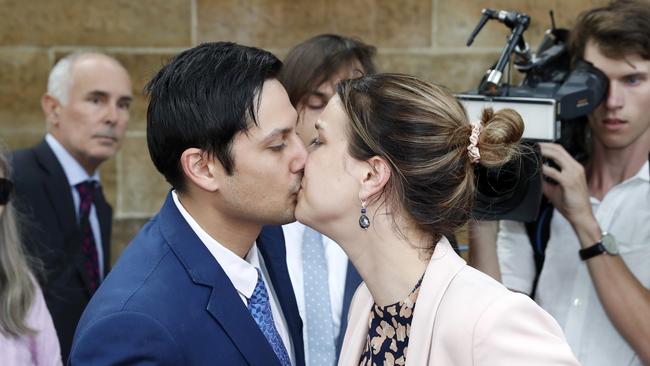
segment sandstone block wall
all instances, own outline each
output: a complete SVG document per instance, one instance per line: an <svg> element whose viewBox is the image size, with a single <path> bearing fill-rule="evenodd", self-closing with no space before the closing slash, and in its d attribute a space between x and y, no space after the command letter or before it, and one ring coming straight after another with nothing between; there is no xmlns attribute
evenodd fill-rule
<svg viewBox="0 0 650 366"><path fill-rule="evenodd" d="M146 82L172 55L201 42L227 40L268 49L282 58L292 45L319 33L332 32L358 37L378 48L377 61L380 71L408 73L444 84L456 92L473 88L487 68L497 59L508 33L504 26L496 22L489 22L470 48L464 47L467 38L479 19L483 7L523 11L532 16L532 23L526 37L533 48L537 46L545 29L550 25L548 11L554 9L558 27L570 27L578 13L587 8L605 4L605 0L546 1L522 0L274 0L22 0L0 0L0 138L11 148L27 147L38 142L46 131L39 100L46 87L48 72L56 60L66 53L79 49L96 49L114 56L124 63L132 76L135 99L125 142L120 153L100 168L104 190L115 211L113 254L115 260L136 231L160 206L168 187L150 161L146 146L146 101L141 92Z"/></svg>

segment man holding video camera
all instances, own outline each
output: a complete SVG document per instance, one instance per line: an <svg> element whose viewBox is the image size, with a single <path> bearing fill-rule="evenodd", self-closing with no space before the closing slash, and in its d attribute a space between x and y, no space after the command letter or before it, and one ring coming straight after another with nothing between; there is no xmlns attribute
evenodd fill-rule
<svg viewBox="0 0 650 366"><path fill-rule="evenodd" d="M564 329L568 342L583 365L633 365L650 364L650 169L648 164L650 145L650 0L619 0L601 8L592 9L581 14L571 34L571 52L574 58L583 58L602 71L609 80L609 90L604 100L588 117L590 136L590 158L584 166L575 160L560 144L540 143L542 155L556 163L557 167L543 166L543 174L557 183L543 182L543 192L552 205L554 213L550 218L550 236L546 247L544 263L536 283L535 300L553 316ZM502 282L510 289L531 294L536 276L533 251L523 222L500 221L497 248Z"/></svg>

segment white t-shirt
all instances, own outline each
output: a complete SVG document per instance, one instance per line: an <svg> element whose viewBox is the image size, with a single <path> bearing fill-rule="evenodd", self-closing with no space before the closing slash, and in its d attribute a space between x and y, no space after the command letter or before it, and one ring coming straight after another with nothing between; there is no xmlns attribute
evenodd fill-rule
<svg viewBox="0 0 650 366"><path fill-rule="evenodd" d="M550 235L545 254L545 260L536 291L535 301L555 318L563 329L568 342L581 364L588 366L643 365L638 357L612 324L600 302L586 265L579 257L580 244L572 226L556 209L551 220ZM613 234L616 239L621 258L644 287L650 288L650 190L649 167L647 161L635 176L613 187L600 202L591 196L591 203L594 214L602 230ZM535 268L532 248L523 223L511 221L500 221L497 248L503 284L510 289L530 294L535 273Z"/></svg>

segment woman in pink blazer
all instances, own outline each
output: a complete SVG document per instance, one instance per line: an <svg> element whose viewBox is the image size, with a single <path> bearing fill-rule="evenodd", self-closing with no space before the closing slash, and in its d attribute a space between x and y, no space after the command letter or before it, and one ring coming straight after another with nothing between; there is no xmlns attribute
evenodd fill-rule
<svg viewBox="0 0 650 366"><path fill-rule="evenodd" d="M511 292L489 277L467 266L445 239L468 221L475 192L474 166L498 167L519 154L524 122L513 110L484 111L481 121L470 123L461 104L444 88L405 75L379 74L342 82L316 124L317 132L306 163L295 218L333 239L342 246L364 279L353 300L339 365L577 365L557 323L528 297Z"/></svg>

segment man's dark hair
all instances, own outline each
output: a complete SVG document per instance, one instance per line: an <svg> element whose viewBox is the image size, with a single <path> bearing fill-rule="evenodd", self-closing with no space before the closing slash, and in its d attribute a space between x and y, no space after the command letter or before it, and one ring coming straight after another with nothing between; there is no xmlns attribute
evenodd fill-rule
<svg viewBox="0 0 650 366"><path fill-rule="evenodd" d="M235 135L257 124L256 115L256 95L259 100L264 81L278 77L282 62L269 52L228 42L205 43L185 51L176 56L154 76L144 89L150 100L147 115L147 140L150 156L155 166L175 189L181 191L185 189L184 175L180 162L181 153L189 148L197 148L218 159L229 175L234 171L234 158L231 151L232 141Z"/></svg>
<svg viewBox="0 0 650 366"><path fill-rule="evenodd" d="M574 27L571 32L570 43L572 59L583 58L587 42L592 41L599 46L601 52L609 58L618 59L631 54L637 54L644 59L650 60L650 0L617 0L603 7L591 9L580 14Z"/></svg>
<svg viewBox="0 0 650 366"><path fill-rule="evenodd" d="M328 80L343 67L350 66L354 61L358 61L362 67L361 74L373 74L377 71L372 59L376 51L375 47L366 44L356 39L333 34L323 34L311 38L297 45L289 52L284 60L284 67L279 78L287 91L291 103L295 107L322 83Z"/></svg>

